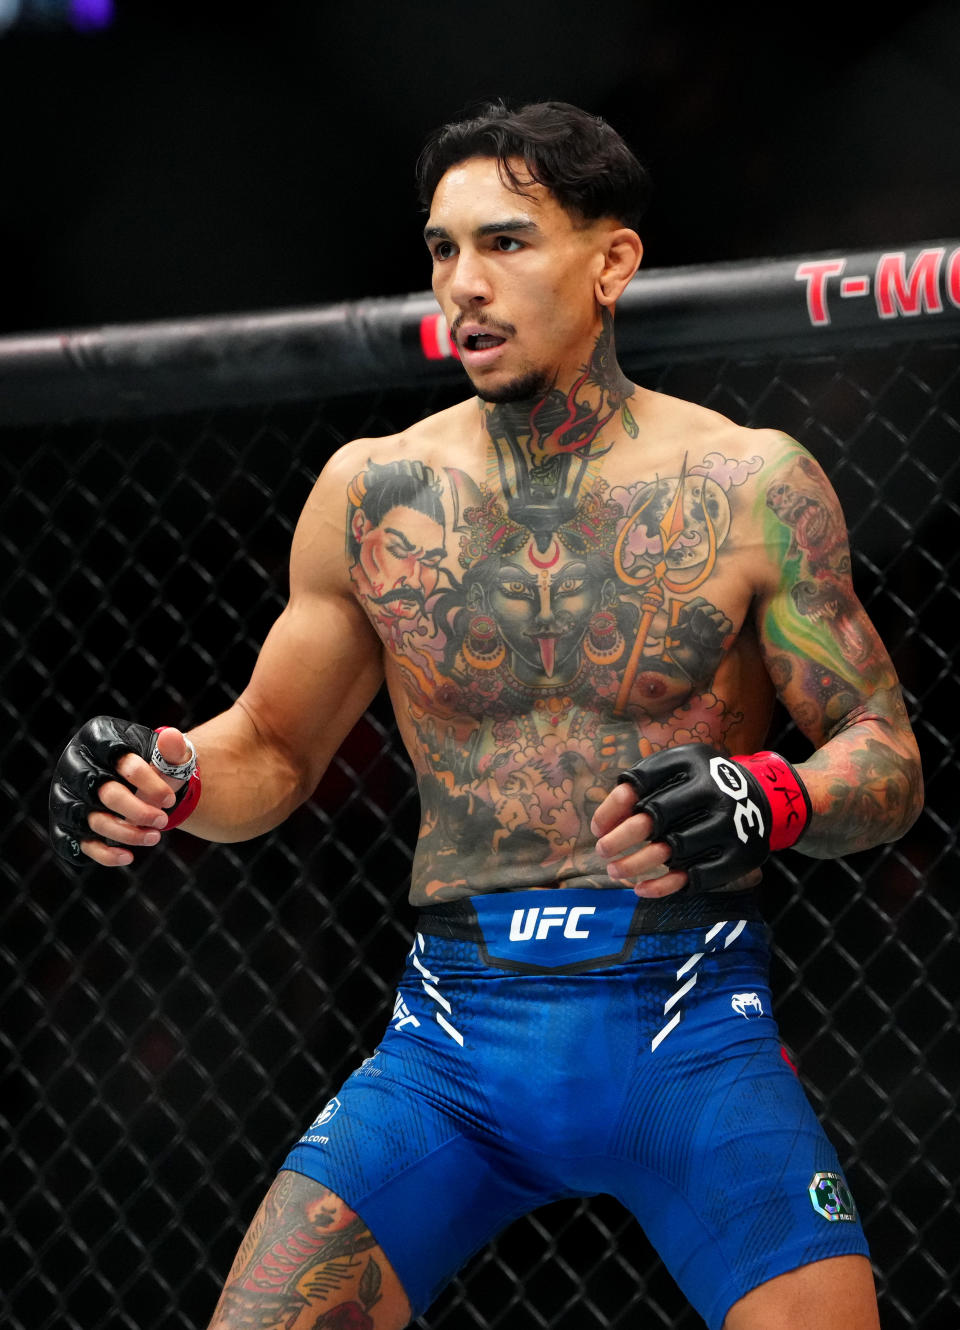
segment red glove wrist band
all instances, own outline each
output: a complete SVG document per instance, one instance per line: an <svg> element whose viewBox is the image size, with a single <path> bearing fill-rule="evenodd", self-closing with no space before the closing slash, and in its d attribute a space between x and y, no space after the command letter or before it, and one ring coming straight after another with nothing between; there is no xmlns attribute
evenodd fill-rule
<svg viewBox="0 0 960 1330"><path fill-rule="evenodd" d="M794 845L806 828L812 812L809 796L796 770L786 759L771 751L762 751L751 755L735 755L732 760L749 770L761 787L769 803L771 818L769 845L771 851L778 851Z"/></svg>
<svg viewBox="0 0 960 1330"><path fill-rule="evenodd" d="M201 781L198 769L188 780L177 794L177 802L169 812L166 830L173 829L180 825L190 816L197 806L201 792Z"/></svg>

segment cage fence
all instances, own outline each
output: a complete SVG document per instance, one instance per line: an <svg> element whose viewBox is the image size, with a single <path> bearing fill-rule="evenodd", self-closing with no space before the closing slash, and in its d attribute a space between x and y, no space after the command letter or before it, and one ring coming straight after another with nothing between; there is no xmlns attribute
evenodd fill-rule
<svg viewBox="0 0 960 1330"><path fill-rule="evenodd" d="M380 1039L413 925L406 897L419 808L412 773L381 695L346 740L313 797L275 833L238 846L210 845L181 834L129 871L71 873L54 861L46 839L46 796L52 762L81 719L99 712L189 726L225 708L246 681L264 635L286 599L286 559L294 524L317 472L344 440L388 433L465 395L444 367L438 379L311 396L257 391L262 401L80 413L72 420L60 400L2 428L2 767L9 812L0 835L0 860L7 885L1 913L3 1092L4 1323L14 1330L168 1329L205 1325L246 1224L287 1149L337 1086ZM773 983L782 1035L846 1169L873 1251L885 1330L955 1330L960 1323L956 1191L960 1162L956 843L960 488L960 338L955 321L933 335L904 321L869 345L800 338L786 351L760 340L711 355L709 327L684 353L626 352L624 368L646 386L705 403L742 424L779 427L805 444L830 473L850 523L856 587L895 660L922 752L928 801L920 820L899 843L828 863L784 853L769 870L760 896L775 941ZM511 1227L471 1262L420 1323L431 1330L698 1326L636 1223L609 1197L549 1206ZM780 713L773 741L791 757L806 751Z"/></svg>

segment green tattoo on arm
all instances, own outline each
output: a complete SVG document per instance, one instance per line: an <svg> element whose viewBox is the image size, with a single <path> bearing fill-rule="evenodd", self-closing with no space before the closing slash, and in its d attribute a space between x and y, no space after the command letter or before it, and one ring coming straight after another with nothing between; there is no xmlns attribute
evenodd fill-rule
<svg viewBox="0 0 960 1330"><path fill-rule="evenodd" d="M824 474L812 459L799 449L764 490L767 538L772 548L781 550L782 584L761 618L761 637L768 670L790 714L818 751L800 767L816 814L798 849L814 857L833 857L897 839L909 828L922 807L922 781L917 750L893 666L878 634L854 592L847 534L840 506Z"/></svg>

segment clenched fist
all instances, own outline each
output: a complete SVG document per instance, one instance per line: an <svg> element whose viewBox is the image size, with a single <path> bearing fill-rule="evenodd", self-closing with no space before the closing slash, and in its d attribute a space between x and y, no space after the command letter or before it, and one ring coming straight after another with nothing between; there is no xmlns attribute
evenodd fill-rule
<svg viewBox="0 0 960 1330"><path fill-rule="evenodd" d="M598 809L592 822L600 853L608 860L607 873L644 896L663 896L686 887L695 892L716 890L753 874L772 852L792 846L805 829L811 813L809 798L797 771L783 757L769 751L730 759L706 744L693 743L666 749L646 758L620 775L620 782Z"/></svg>
<svg viewBox="0 0 960 1330"><path fill-rule="evenodd" d="M103 715L87 722L67 745L56 766L50 792L50 833L54 849L67 863L77 866L87 858L105 867L123 867L133 862L133 849L157 845L163 831L181 823L194 809L200 794L194 749L180 730L166 727L157 733L142 725Z"/></svg>

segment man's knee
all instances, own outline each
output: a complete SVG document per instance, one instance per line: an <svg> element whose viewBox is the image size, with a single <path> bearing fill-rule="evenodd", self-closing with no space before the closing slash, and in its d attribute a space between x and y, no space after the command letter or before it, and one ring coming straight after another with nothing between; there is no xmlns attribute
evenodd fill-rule
<svg viewBox="0 0 960 1330"><path fill-rule="evenodd" d="M241 1244L210 1325L210 1330L234 1330L253 1325L265 1330L314 1330L318 1326L349 1324L352 1330L401 1330L410 1320L410 1304L397 1276L362 1219L329 1189L302 1175L287 1171L280 1173L262 1203Z"/></svg>

